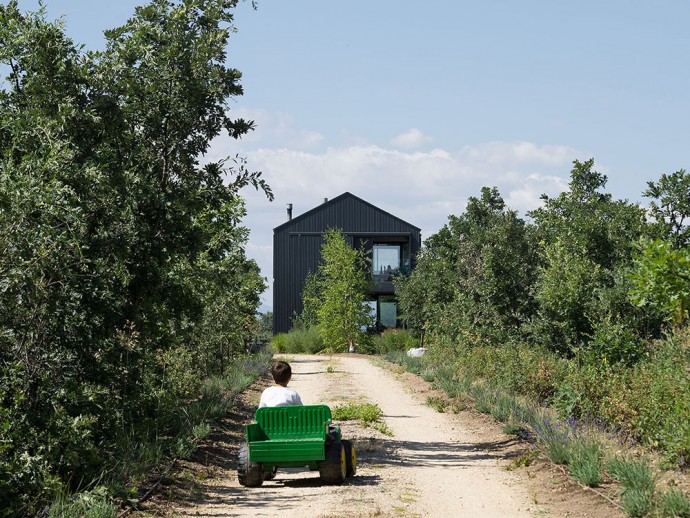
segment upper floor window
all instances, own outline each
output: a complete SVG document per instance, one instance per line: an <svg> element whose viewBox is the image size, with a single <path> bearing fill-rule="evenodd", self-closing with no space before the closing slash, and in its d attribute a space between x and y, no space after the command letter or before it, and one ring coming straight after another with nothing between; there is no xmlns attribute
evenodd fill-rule
<svg viewBox="0 0 690 518"><path fill-rule="evenodd" d="M400 268L400 255L401 248L399 245L383 244L374 244L373 247L372 270L374 275L384 275L398 272Z"/></svg>

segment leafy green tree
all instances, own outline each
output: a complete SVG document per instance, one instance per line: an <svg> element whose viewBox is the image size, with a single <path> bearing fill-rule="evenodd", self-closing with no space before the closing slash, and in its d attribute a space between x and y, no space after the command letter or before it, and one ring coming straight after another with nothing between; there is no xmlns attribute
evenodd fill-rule
<svg viewBox="0 0 690 518"><path fill-rule="evenodd" d="M635 244L644 231L645 222L643 209L624 200L614 200L611 194L601 192L605 187L608 180L606 176L594 170L594 159L583 162L574 161L568 190L553 198L542 194L543 206L530 212L535 224L535 238L538 243L551 244L561 240L563 246L574 252L583 253L594 263L606 269L610 269L619 264L629 263L635 249Z"/></svg>
<svg viewBox="0 0 690 518"><path fill-rule="evenodd" d="M322 303L318 275L308 271L302 291L302 311L294 320L294 324L299 327L308 328L313 327L318 325L318 309Z"/></svg>
<svg viewBox="0 0 690 518"><path fill-rule="evenodd" d="M359 343L364 337L363 329L370 323L368 309L365 304L368 288L367 264L362 250L356 250L349 245L340 231L336 229L329 229L323 236L323 242L317 280L320 301L316 312L319 330L325 345L334 350L347 350L349 342Z"/></svg>
<svg viewBox="0 0 690 518"><path fill-rule="evenodd" d="M134 434L133 442L151 437L150 423L164 435L165 418L181 407L205 372L220 372L251 335L259 292L265 287L257 266L243 254L248 231L240 226L246 210L238 190L250 184L272 196L258 173L250 172L240 157L203 164L199 161L215 137L224 132L238 138L251 129L253 123L228 116L229 100L242 93L239 71L227 67L225 47L232 30L234 0L152 0L120 28L106 32L107 46L102 52L85 52L65 36L62 23L46 21L44 8L35 13L21 13L15 0L0 7L0 69L10 74L0 86L0 276L0 498L3 508L31 510L33 496L60 490L61 479L76 485L97 478L105 463L113 461L118 433Z"/></svg>
<svg viewBox="0 0 690 518"><path fill-rule="evenodd" d="M459 337L470 344L495 339L509 330L517 330L532 310L529 289L532 282L531 274L533 261L527 237L528 228L514 211L508 210L497 189L484 187L479 198L470 197L465 213L459 216L450 216L449 221L439 232L428 239L418 257L416 269L411 275L396 282L396 289L403 314L413 326L455 339Z"/></svg>
<svg viewBox="0 0 690 518"><path fill-rule="evenodd" d="M682 169L670 175L663 174L657 182L647 182L647 189L642 193L646 197L652 198L650 205L650 211L655 221L659 237L666 239L670 235L676 247L682 247L690 245L690 228L687 223L690 216L690 175Z"/></svg>
<svg viewBox="0 0 690 518"><path fill-rule="evenodd" d="M690 251L687 247L675 248L672 242L657 239L642 241L640 252L635 261L635 266L631 273L632 284L631 295L633 302L640 306L644 306L661 313L666 319L678 325L687 320L690 307Z"/></svg>
<svg viewBox="0 0 690 518"><path fill-rule="evenodd" d="M538 307L537 316L532 322L531 329L535 340L563 354L572 355L587 348L596 329L601 329L600 321L613 321L630 327L640 334L647 323L639 318L639 312L627 301L618 297L617 283L627 278L622 272L631 265L636 243L645 230L644 212L640 208L626 201L614 200L610 194L599 192L606 186L607 178L593 169L594 160L584 162L574 161L569 190L554 198L543 195L544 205L529 214L534 220L534 239L540 252L540 263L538 277L533 289L533 295ZM608 356L606 351L600 351L600 355Z"/></svg>

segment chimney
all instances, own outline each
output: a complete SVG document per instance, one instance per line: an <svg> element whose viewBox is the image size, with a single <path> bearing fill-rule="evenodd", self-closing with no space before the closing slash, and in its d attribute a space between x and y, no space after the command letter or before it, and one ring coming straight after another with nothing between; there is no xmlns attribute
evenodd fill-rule
<svg viewBox="0 0 690 518"><path fill-rule="evenodd" d="M327 203L328 202L328 198L323 198L323 203Z"/></svg>
<svg viewBox="0 0 690 518"><path fill-rule="evenodd" d="M287 214L288 220L289 222L292 218L292 211L293 207L292 203L288 203L287 206Z"/></svg>

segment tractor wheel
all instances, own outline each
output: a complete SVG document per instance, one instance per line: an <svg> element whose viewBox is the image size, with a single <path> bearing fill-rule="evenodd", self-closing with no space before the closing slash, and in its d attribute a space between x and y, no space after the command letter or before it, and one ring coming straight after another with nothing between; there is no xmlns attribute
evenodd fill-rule
<svg viewBox="0 0 690 518"><path fill-rule="evenodd" d="M319 473L324 483L331 485L338 485L343 483L346 475L346 464L345 451L341 442L337 441L326 446L325 455L325 460L319 463Z"/></svg>
<svg viewBox="0 0 690 518"><path fill-rule="evenodd" d="M355 475L357 466L356 453L354 446L350 440L343 440L342 442L345 454L346 462L346 476L351 477Z"/></svg>
<svg viewBox="0 0 690 518"><path fill-rule="evenodd" d="M257 487L262 485L263 481L263 471L261 463L250 462L249 457L249 448L247 443L243 443L240 447L238 455L238 463L237 468L238 476L238 480L240 484L246 487Z"/></svg>

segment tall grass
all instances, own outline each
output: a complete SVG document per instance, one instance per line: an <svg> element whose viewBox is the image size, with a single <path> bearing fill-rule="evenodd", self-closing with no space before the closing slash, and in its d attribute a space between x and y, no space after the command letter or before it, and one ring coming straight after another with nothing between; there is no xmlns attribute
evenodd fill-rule
<svg viewBox="0 0 690 518"><path fill-rule="evenodd" d="M621 496L623 507L628 515L634 517L646 516L654 509L655 479L648 461L641 459L628 459L620 457L614 457L607 462L607 470L609 475L621 485Z"/></svg>
<svg viewBox="0 0 690 518"><path fill-rule="evenodd" d="M150 472L173 458L188 458L192 456L199 442L209 434L213 423L226 414L233 404L234 397L267 371L272 357L267 351L236 359L223 377L211 377L202 382L197 397L181 402L177 405L164 404L157 422L143 422L140 429L119 430L112 446L112 463L107 473L90 484L85 481L84 485L93 489L74 495L60 494L50 507L49 515L58 517L85 516L94 518L114 516L110 513L116 499L125 500L136 499L138 481L145 480Z"/></svg>
<svg viewBox="0 0 690 518"><path fill-rule="evenodd" d="M315 325L308 328L295 328L287 333L282 333L274 336L271 342L271 347L275 353L296 354L303 353L310 354L314 354L324 350L325 346L318 329Z"/></svg>
<svg viewBox="0 0 690 518"><path fill-rule="evenodd" d="M354 420L358 421L363 425L377 430L386 435L393 435L391 431L382 419L382 411L378 405L370 403L347 403L347 404L335 406L332 410L332 416L335 421L345 421Z"/></svg>

